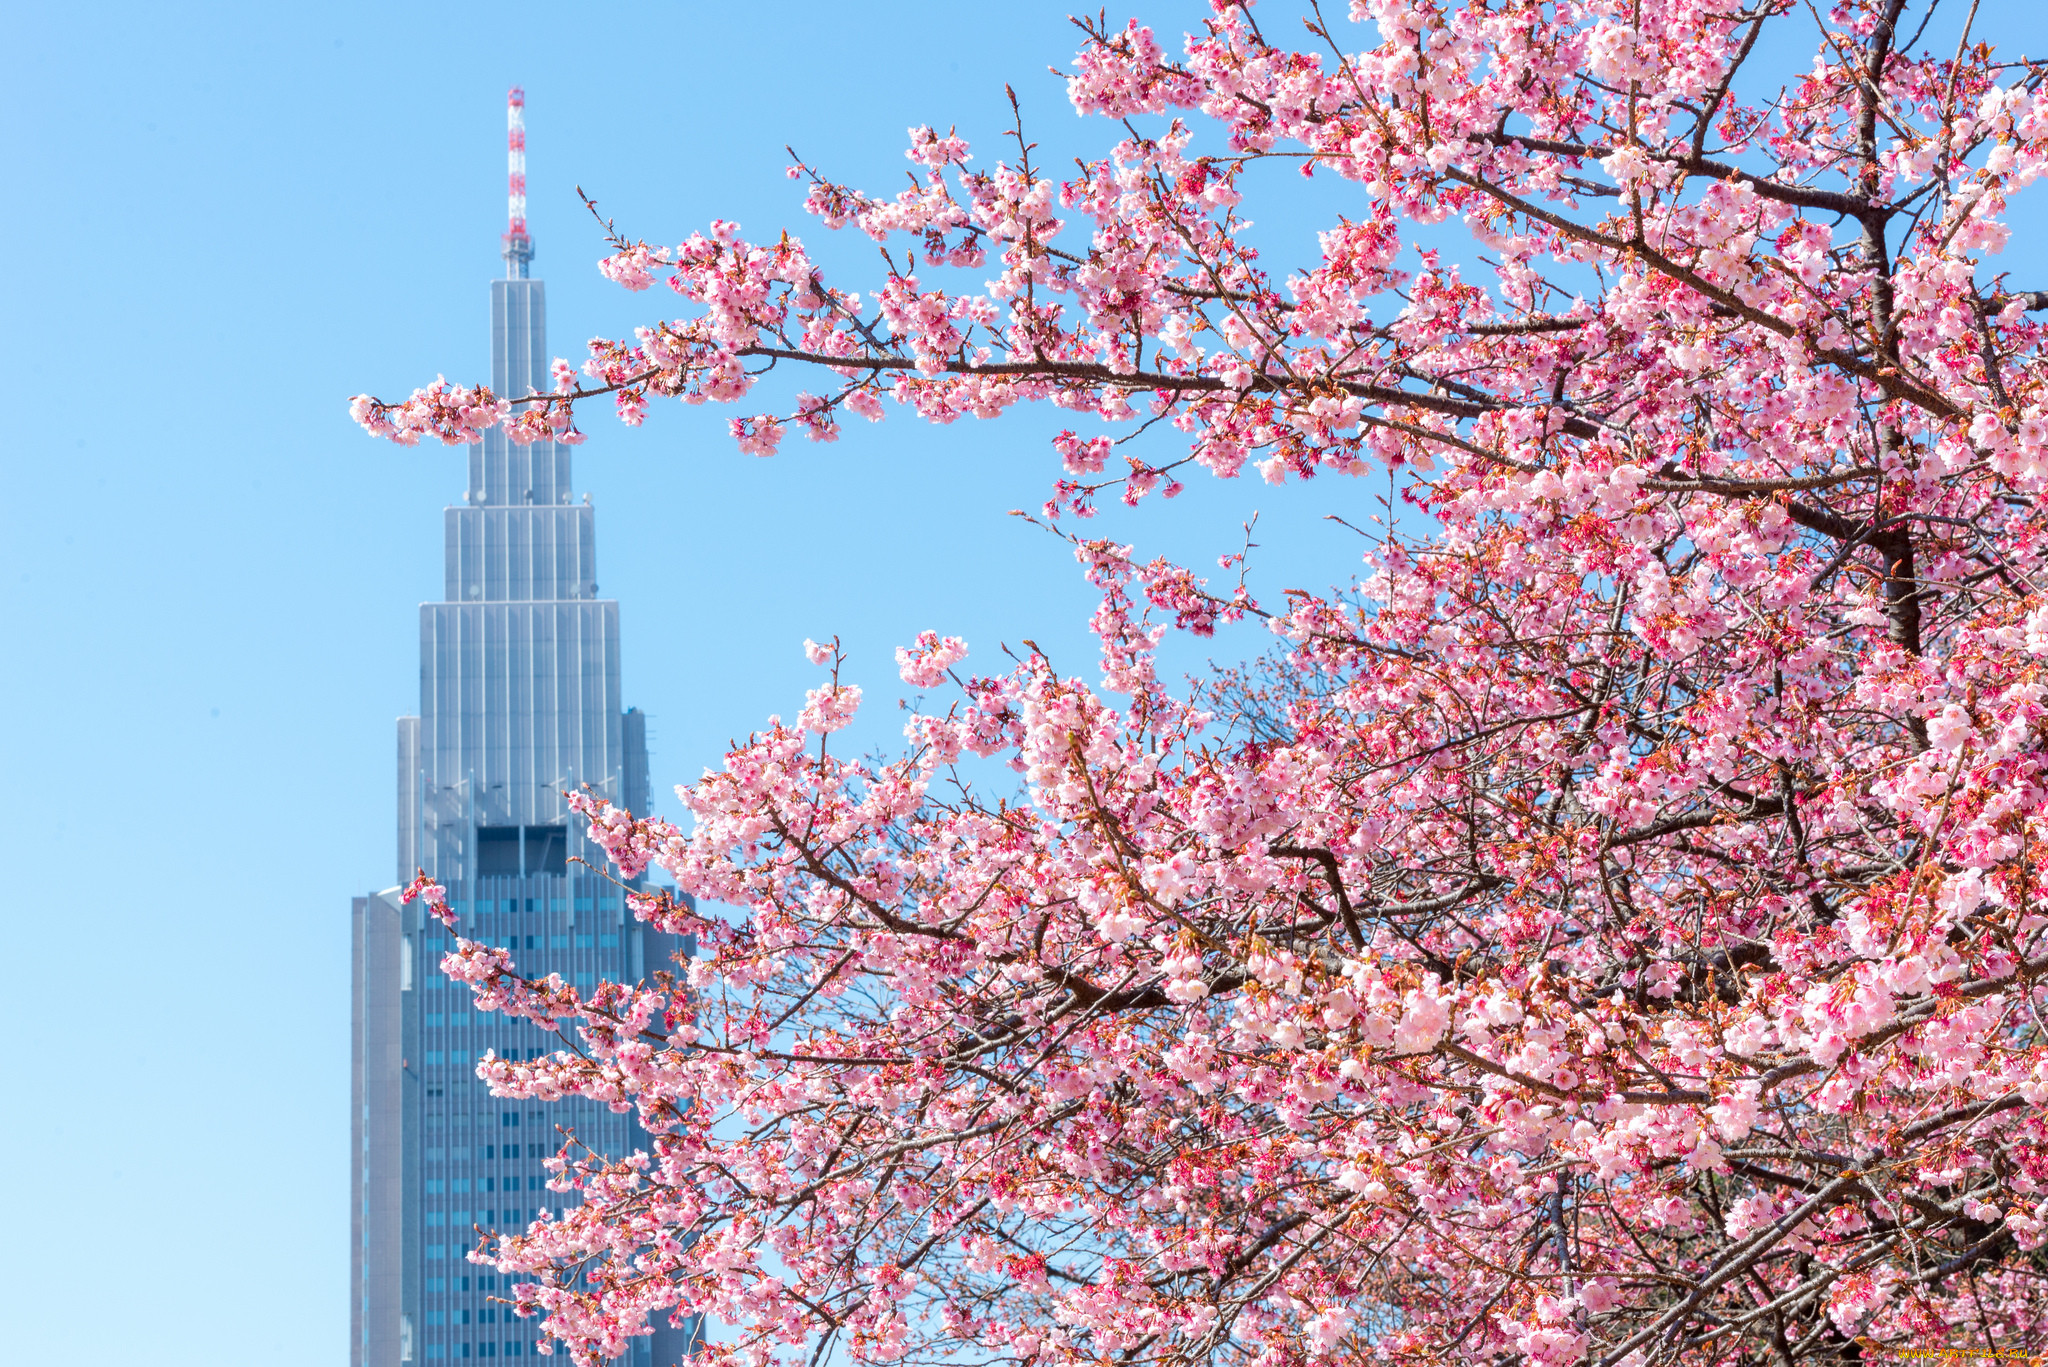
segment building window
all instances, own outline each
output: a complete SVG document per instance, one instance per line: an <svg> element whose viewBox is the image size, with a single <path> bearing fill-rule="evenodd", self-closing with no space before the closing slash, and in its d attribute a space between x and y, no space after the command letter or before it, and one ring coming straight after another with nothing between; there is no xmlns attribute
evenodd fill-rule
<svg viewBox="0 0 2048 1367"><path fill-rule="evenodd" d="M519 1127L519 1115L514 1112L507 1112L500 1115L501 1127Z"/></svg>
<svg viewBox="0 0 2048 1367"><path fill-rule="evenodd" d="M425 1058L425 1062L429 1065L440 1065L443 1061L443 1055L442 1051L434 1050L426 1051Z"/></svg>
<svg viewBox="0 0 2048 1367"><path fill-rule="evenodd" d="M437 1310L428 1310L425 1316L425 1323L430 1326L444 1325L446 1321L445 1311Z"/></svg>
<svg viewBox="0 0 2048 1367"><path fill-rule="evenodd" d="M428 1260L444 1260L446 1256L446 1246L441 1244L431 1244L426 1246L425 1255Z"/></svg>
<svg viewBox="0 0 2048 1367"><path fill-rule="evenodd" d="M425 1183L425 1193L431 1195L441 1194L444 1188L444 1183L442 1179L427 1179Z"/></svg>
<svg viewBox="0 0 2048 1367"><path fill-rule="evenodd" d="M569 937L565 935L555 935L549 937L549 949L569 949Z"/></svg>
<svg viewBox="0 0 2048 1367"><path fill-rule="evenodd" d="M427 1278L426 1288L429 1293L439 1293L445 1290L445 1279L439 1277Z"/></svg>
<svg viewBox="0 0 2048 1367"><path fill-rule="evenodd" d="M574 937L575 939L575 948L580 949L587 949L593 947L593 937L590 935L578 935Z"/></svg>
<svg viewBox="0 0 2048 1367"><path fill-rule="evenodd" d="M442 1344L429 1344L426 1349L426 1358L431 1359L441 1359L446 1357L446 1346Z"/></svg>
<svg viewBox="0 0 2048 1367"><path fill-rule="evenodd" d="M443 1213L438 1211L431 1211L426 1214L425 1222L428 1227L440 1227L444 1221Z"/></svg>
<svg viewBox="0 0 2048 1367"><path fill-rule="evenodd" d="M599 937L599 948L616 948L619 944L619 937L615 934L604 934Z"/></svg>

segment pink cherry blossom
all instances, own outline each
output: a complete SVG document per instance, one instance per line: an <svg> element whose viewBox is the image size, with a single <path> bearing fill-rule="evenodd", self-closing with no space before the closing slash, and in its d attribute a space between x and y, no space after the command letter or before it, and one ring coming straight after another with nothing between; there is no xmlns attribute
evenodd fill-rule
<svg viewBox="0 0 2048 1367"><path fill-rule="evenodd" d="M941 637L934 631L920 632L914 647L897 649L896 656L900 676L904 682L918 688L935 688L944 681L949 670L967 656L967 647L959 637Z"/></svg>
<svg viewBox="0 0 2048 1367"><path fill-rule="evenodd" d="M716 1364L986 1360L1036 1367L1515 1362L1541 1367L1866 1361L1907 1347L2048 1348L2048 880L2048 377L2041 283L2000 273L2012 205L2048 168L2048 67L1994 51L1989 17L1884 0L1797 7L1366 0L1298 15L1221 0L1172 27L1083 19L1065 90L1096 148L1072 167L1041 162L1022 121L976 152L966 130L911 129L906 185L871 194L797 163L806 213L883 248L872 279L832 280L791 232L752 238L724 220L669 246L613 234L602 271L625 288L680 302L527 397L447 384L351 408L367 431L399 442L572 432L575 405L608 396L628 423L659 421L663 401L730 403L743 452L901 410L937 424L1057 407L1042 518L1095 592L1096 661L1066 673L1037 651L985 677L936 629L897 655L904 682L929 692L896 757L846 757L828 743L859 706L836 643L805 649L832 677L681 791L679 824L571 797L622 877L660 869L678 891L633 894L633 915L699 942L699 958L587 992L521 972L510 950L462 940L445 965L479 1001L562 1033L552 1059L482 1066L502 1095L591 1097L635 1112L655 1138L644 1152L560 1156L561 1209L482 1248L548 1346L595 1364L662 1316L709 1314L729 1331L702 1355ZM1249 471L1313 498L1365 535L1352 583L1256 594L1253 532L1209 571L1069 529L1105 496L1142 504ZM1248 624L1270 633L1270 654L1178 686L1158 666L1162 639ZM1323 214L1301 260L1271 264L1246 228L1264 204L1277 223ZM771 401L768 363L808 385Z"/></svg>
<svg viewBox="0 0 2048 1367"><path fill-rule="evenodd" d="M452 927L456 924L456 916L446 901L446 888L431 879L421 870L402 894L401 903L408 904L416 899L422 901L428 913L445 925Z"/></svg>

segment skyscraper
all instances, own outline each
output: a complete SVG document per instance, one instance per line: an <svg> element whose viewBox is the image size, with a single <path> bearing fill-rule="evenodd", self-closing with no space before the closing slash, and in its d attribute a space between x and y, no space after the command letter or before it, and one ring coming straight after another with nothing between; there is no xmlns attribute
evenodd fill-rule
<svg viewBox="0 0 2048 1367"><path fill-rule="evenodd" d="M645 717L621 706L618 603L596 597L593 507L570 499L570 447L548 442L514 446L496 429L470 448L466 502L446 509L444 597L422 605L420 714L397 721L397 878L402 888L421 867L446 886L462 935L513 947L522 973L556 973L583 990L601 979L639 981L687 945L628 916L619 887L570 859L605 868L603 855L568 818L563 792L584 786L642 812L648 801ZM542 1164L568 1131L600 1153L618 1156L648 1142L631 1117L582 1100L547 1103L493 1099L473 1069L484 1050L521 1058L551 1051L558 1041L529 1023L471 1011L469 992L438 971L451 935L392 889L354 899L352 1364L360 1367L530 1354L538 1322L515 1320L504 1303L508 1281L465 1260L482 1230L522 1228L538 1209L574 1199L545 1189ZM512 213L504 244L507 278L491 282L492 388L508 396L548 389L544 284L528 277L533 250L524 219L522 95L515 89L510 102ZM663 1325L629 1354L632 1367L664 1367L691 1349L696 1331Z"/></svg>

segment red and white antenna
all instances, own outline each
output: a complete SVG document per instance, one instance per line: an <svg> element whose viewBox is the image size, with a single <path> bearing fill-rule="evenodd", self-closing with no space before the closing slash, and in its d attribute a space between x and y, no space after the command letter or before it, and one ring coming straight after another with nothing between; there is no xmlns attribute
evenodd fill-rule
<svg viewBox="0 0 2048 1367"><path fill-rule="evenodd" d="M524 98L523 88L515 87L509 91L507 104L508 146L508 229L504 238L504 253L510 278L526 278L528 265L534 253L526 221L525 130L523 114Z"/></svg>

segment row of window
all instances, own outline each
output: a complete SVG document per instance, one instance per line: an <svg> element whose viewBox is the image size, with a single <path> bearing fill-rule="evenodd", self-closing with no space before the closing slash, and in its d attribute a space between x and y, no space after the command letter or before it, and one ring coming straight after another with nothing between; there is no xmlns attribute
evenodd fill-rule
<svg viewBox="0 0 2048 1367"><path fill-rule="evenodd" d="M441 1227L444 1223L458 1227L471 1224L472 1212L465 1210L456 1210L451 1212L431 1211L425 1212L425 1224L430 1227ZM507 1222L523 1221L524 1217L515 1209L496 1211L485 1209L474 1212L475 1222L487 1225L495 1223L498 1216L502 1215ZM529 1178L529 1185L536 1190L540 1189L541 1178ZM516 1179L507 1179L505 1187L508 1191L516 1185Z"/></svg>
<svg viewBox="0 0 2048 1367"><path fill-rule="evenodd" d="M529 1174L523 1187L519 1176L495 1177L488 1176L475 1179L477 1192L532 1190L540 1190L541 1177ZM470 1178L439 1179L431 1178L425 1181L425 1190L427 1195L464 1194L471 1192Z"/></svg>
<svg viewBox="0 0 2048 1367"><path fill-rule="evenodd" d="M472 1323L472 1312L477 1323L497 1323L500 1307L487 1306L473 1312L467 1308L455 1311L433 1310L426 1311L426 1325L437 1326L453 1323L466 1325ZM508 1307L505 1312L505 1320L510 1321L513 1317Z"/></svg>
<svg viewBox="0 0 2048 1367"><path fill-rule="evenodd" d="M447 1292L451 1281L455 1283L454 1290L466 1292L471 1289L473 1279L469 1275L453 1278L431 1277L426 1279L426 1291L431 1294ZM482 1291L495 1291L498 1287L498 1279L496 1275L485 1274L474 1277L476 1289Z"/></svg>
<svg viewBox="0 0 2048 1367"><path fill-rule="evenodd" d="M427 1128L437 1128L447 1124L466 1127L471 1123L472 1113L465 1109L452 1116L445 1115L436 1109L430 1109L424 1118ZM519 1112L502 1112L497 1114L501 1128L516 1128L521 1124ZM532 1126L543 1127L548 1124L546 1111L535 1111L529 1114ZM431 1087L426 1090L428 1097L441 1097L443 1088ZM475 1116L476 1124L488 1127L488 1113ZM503 1153L505 1157L515 1156L516 1151ZM546 1152L552 1153L555 1146L551 1144Z"/></svg>
<svg viewBox="0 0 2048 1367"><path fill-rule="evenodd" d="M469 1145L449 1147L429 1147L426 1151L427 1162L439 1162L445 1159L455 1161L469 1161L473 1155ZM486 1144L478 1146L474 1156L486 1160L498 1158L511 1159L521 1157L521 1146L515 1142L500 1145ZM547 1157L555 1152L554 1147L546 1144L530 1143L524 1146L524 1156L530 1158Z"/></svg>
<svg viewBox="0 0 2048 1367"><path fill-rule="evenodd" d="M620 936L615 933L581 934L525 935L523 949L546 948L552 950L604 948L619 948ZM423 941L422 950L425 954L442 955L452 951L453 946L446 937L429 936ZM514 936L506 947L516 949L522 947L518 936ZM428 1021L430 1025L441 1023L437 1016L430 1015Z"/></svg>
<svg viewBox="0 0 2048 1367"><path fill-rule="evenodd" d="M573 899L573 910L579 912L602 911L617 911L621 905L618 897L537 898L481 898L474 901L450 897L447 905L459 916L491 914L510 914L569 911Z"/></svg>
<svg viewBox="0 0 2048 1367"><path fill-rule="evenodd" d="M468 1358L472 1356L472 1344L468 1342L457 1344L427 1344L425 1354L428 1359L438 1359L451 1357ZM495 1342L482 1342L474 1344L476 1357L499 1357L501 1345ZM511 1340L502 1342L502 1356L517 1357L522 1355L524 1348L523 1341Z"/></svg>

